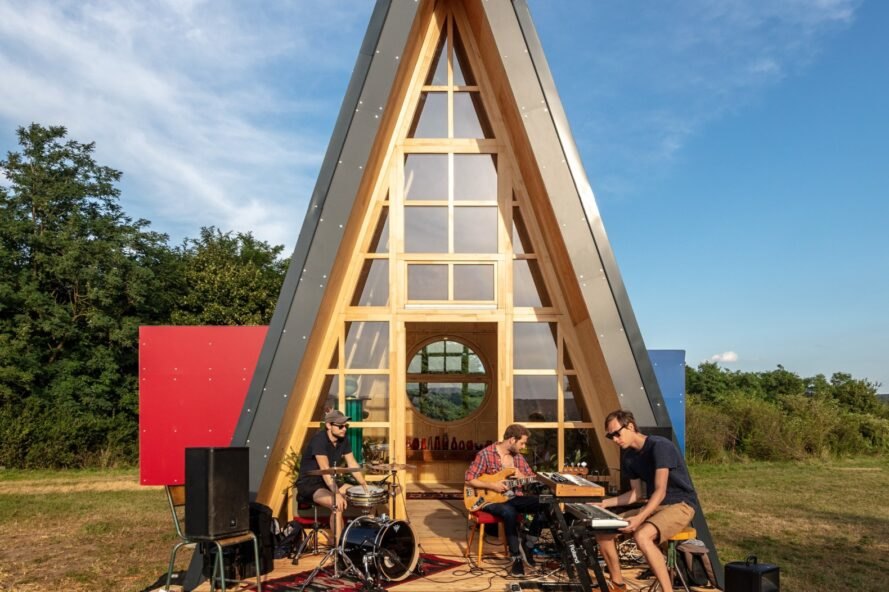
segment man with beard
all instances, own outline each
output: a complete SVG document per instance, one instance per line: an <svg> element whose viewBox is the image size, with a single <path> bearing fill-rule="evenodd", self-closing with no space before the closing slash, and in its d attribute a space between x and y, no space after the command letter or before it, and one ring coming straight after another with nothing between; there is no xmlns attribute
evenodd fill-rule
<svg viewBox="0 0 889 592"><path fill-rule="evenodd" d="M478 452L465 474L466 485L478 489L485 489L501 493L507 492L509 486L503 481L486 481L479 479L483 475L495 474L506 468L516 468L512 478L524 478L536 476L520 451L526 447L530 433L527 427L517 424L512 424L506 428L502 440L484 448ZM532 547L527 540L524 545L520 545L518 534L517 519L519 515L532 514L536 516L529 527L529 536L538 537L542 526L539 514L547 507L540 503L537 496L526 495L518 488L514 497L503 503L494 503L484 506L484 511L502 519L512 562L509 574L519 576L524 575L523 557L530 567L534 565Z"/></svg>
<svg viewBox="0 0 889 592"><path fill-rule="evenodd" d="M354 457L351 445L346 435L350 418L334 409L324 415L325 430L315 433L303 449L299 470L299 477L296 484L298 500L315 504L331 509L336 505L336 531L340 537L343 531L343 512L347 506L345 492L351 486L347 483L337 488L334 475L308 475L312 471L339 466L360 467ZM367 482L361 472L354 472L355 478L367 491Z"/></svg>

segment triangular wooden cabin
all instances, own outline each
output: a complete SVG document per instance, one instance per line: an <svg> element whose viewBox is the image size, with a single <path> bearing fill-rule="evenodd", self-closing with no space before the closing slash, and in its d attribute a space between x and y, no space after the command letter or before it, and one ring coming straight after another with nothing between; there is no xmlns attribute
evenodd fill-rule
<svg viewBox="0 0 889 592"><path fill-rule="evenodd" d="M498 439L507 425L519 421L533 430L528 458L540 468L556 469L579 459L604 473L619 465L619 449L604 441L602 422L608 411L621 407L633 410L641 426L669 428L670 420L527 6L523 0L378 0L333 133L232 444L250 447L251 488L259 501L287 513L287 476L280 463L289 450L300 451L329 405L347 413L363 460L415 464L420 468L401 476L415 487L459 486L475 445Z"/></svg>

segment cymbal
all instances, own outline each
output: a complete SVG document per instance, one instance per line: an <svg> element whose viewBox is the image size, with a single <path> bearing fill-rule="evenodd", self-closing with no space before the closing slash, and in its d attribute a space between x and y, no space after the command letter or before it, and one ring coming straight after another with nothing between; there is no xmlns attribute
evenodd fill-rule
<svg viewBox="0 0 889 592"><path fill-rule="evenodd" d="M418 468L414 465L406 464L380 464L378 465L367 465L367 469L372 471L379 472L390 472L409 469L413 469Z"/></svg>
<svg viewBox="0 0 889 592"><path fill-rule="evenodd" d="M304 474L311 476L331 475L353 473L362 471L362 467L331 467L331 468L308 471Z"/></svg>

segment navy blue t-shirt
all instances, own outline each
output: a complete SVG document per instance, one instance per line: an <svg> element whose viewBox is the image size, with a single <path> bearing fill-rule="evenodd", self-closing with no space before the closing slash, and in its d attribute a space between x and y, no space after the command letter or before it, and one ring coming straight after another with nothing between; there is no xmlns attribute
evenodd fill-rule
<svg viewBox="0 0 889 592"><path fill-rule="evenodd" d="M298 491L310 494L320 487L326 487L322 477L314 475L310 476L307 472L319 469L319 465L316 458L317 455L326 456L330 467L337 466L346 466L342 456L353 452L348 438L339 439L336 443L331 442L325 429L314 434L304 449L301 459L297 484Z"/></svg>
<svg viewBox="0 0 889 592"><path fill-rule="evenodd" d="M669 468L669 474L666 494L663 505L685 502L694 508L698 508L698 500L692 485L684 459L672 441L657 435L648 435L642 448L638 451L631 448L626 450L622 462L622 472L629 479L641 479L646 485L648 497L655 491L655 473L658 468Z"/></svg>

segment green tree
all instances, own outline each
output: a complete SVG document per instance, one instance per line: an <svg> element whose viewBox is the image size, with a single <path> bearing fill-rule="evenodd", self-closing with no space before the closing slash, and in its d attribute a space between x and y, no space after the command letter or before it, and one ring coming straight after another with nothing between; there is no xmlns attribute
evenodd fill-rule
<svg viewBox="0 0 889 592"><path fill-rule="evenodd" d="M224 233L213 227L201 229L200 239L187 239L182 249L183 257L185 293L172 315L172 323L186 325L259 325L268 323L274 310L287 268L287 262L279 259L283 246L272 246L253 237L251 233Z"/></svg>
<svg viewBox="0 0 889 592"><path fill-rule="evenodd" d="M876 396L879 385L866 380L854 379L850 374L837 372L833 374L830 380L830 396L842 406L852 412L874 414L881 410L879 401Z"/></svg>
<svg viewBox="0 0 889 592"><path fill-rule="evenodd" d="M0 166L9 186L0 186L0 464L19 466L73 466L135 459L137 439L137 336L139 324L167 319L176 293L167 280L175 275L176 256L166 245L167 236L149 231L147 220L132 221L119 208L118 171L97 164L93 158L94 145L66 139L66 128L32 125L17 130L21 152L10 152Z"/></svg>

